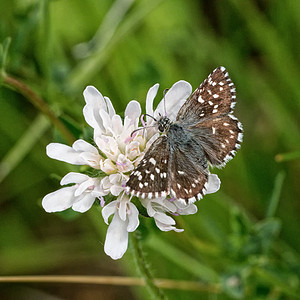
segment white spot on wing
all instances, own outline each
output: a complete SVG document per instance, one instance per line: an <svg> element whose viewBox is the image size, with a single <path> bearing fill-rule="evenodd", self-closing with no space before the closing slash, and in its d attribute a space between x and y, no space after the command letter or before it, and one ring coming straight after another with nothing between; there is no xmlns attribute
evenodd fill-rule
<svg viewBox="0 0 300 300"><path fill-rule="evenodd" d="M154 158L150 158L149 161L151 163L154 165L156 164L156 160Z"/></svg>
<svg viewBox="0 0 300 300"><path fill-rule="evenodd" d="M242 142L243 138L243 134L242 133L238 133L238 138L237 138L239 142Z"/></svg>
<svg viewBox="0 0 300 300"><path fill-rule="evenodd" d="M202 99L201 94L198 98L198 102L203 103L205 102L203 98Z"/></svg>

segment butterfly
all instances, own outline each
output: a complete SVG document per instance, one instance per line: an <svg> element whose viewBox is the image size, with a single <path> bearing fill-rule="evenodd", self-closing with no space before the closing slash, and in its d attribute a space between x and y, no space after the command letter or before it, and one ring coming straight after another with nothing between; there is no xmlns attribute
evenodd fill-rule
<svg viewBox="0 0 300 300"><path fill-rule="evenodd" d="M175 121L171 121L167 116L161 116L156 120L155 125L161 134L151 145L138 165L132 172L126 184L126 191L138 197L147 198L156 198L170 196L186 203L192 203L202 198L207 190L209 174L209 166L222 167L233 158L242 141L243 135L242 125L232 113L236 102L236 91L233 83L224 67L219 67L214 70L183 104L178 113Z"/></svg>

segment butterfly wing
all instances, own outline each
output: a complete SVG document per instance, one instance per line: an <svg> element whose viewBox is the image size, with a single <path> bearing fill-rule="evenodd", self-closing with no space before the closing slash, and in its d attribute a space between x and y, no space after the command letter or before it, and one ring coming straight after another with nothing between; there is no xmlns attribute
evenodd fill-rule
<svg viewBox="0 0 300 300"><path fill-rule="evenodd" d="M217 117L221 115L226 115L232 112L233 109L236 102L236 94L235 87L228 74L228 73L224 67L219 67L214 70L194 92L188 100L183 105L179 111L176 120L186 124L194 124L200 122L198 121Z"/></svg>
<svg viewBox="0 0 300 300"><path fill-rule="evenodd" d="M232 114L233 109L236 102L236 94L235 87L224 67L217 67L204 81L195 91L192 95L181 108L177 116L177 120L190 129L201 144L206 154L207 159L213 166L224 166L229 160L233 158L242 141L242 125Z"/></svg>
<svg viewBox="0 0 300 300"><path fill-rule="evenodd" d="M148 150L139 164L131 174L126 184L126 191L138 197L147 198L153 198L164 197L170 193L169 188L169 157L170 153L169 148L169 144L166 136L161 136L155 140Z"/></svg>
<svg viewBox="0 0 300 300"><path fill-rule="evenodd" d="M201 143L202 147L207 159L211 165L216 166L224 166L227 162L233 158L236 152L240 147L242 140L242 125L235 117L231 115L221 116L217 118L204 120L193 126L189 127L192 131L195 138Z"/></svg>
<svg viewBox="0 0 300 300"><path fill-rule="evenodd" d="M202 198L205 193L206 185L208 178L208 170L206 160L203 154L201 155L201 147L197 146L191 141L192 143L183 145L174 150L172 154L171 173L170 171L171 183L171 195L177 199L183 200L187 203L191 203L197 200Z"/></svg>

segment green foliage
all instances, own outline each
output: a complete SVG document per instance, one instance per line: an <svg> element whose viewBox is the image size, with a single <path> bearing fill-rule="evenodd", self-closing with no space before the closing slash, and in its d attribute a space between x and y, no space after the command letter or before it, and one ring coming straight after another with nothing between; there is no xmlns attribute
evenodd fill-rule
<svg viewBox="0 0 300 300"><path fill-rule="evenodd" d="M298 299L300 294L299 281L300 271L299 206L299 148L300 79L299 62L300 6L297 0L253 1L249 0L203 1L158 0L74 1L2 0L0 4L0 83L0 132L2 139L0 146L0 275L52 274L85 274L137 276L129 252L118 262L111 261L102 251L107 226L103 221L99 204L84 215L68 211L53 215L45 213L40 204L43 196L59 188L58 178L77 168L52 160L45 155L45 146L51 142L68 143L67 137L21 94L5 81L5 73L21 80L43 99L74 138L83 138L91 142L92 133L81 114L84 103L82 92L87 85L93 85L112 100L117 112L122 114L129 100L136 99L144 106L147 91L156 81L160 83L159 95L176 81L182 79L190 81L194 89L216 66L225 65L236 85L238 100L235 113L243 124L245 132L241 150L225 169L216 171L222 181L221 190L216 194L208 195L198 203L198 213L192 216L176 217L178 227L186 229L183 233L161 232L149 218L140 217L141 242L154 277L203 282L208 288L201 291L183 290L164 290L169 299ZM70 296L68 289L43 286L32 286L28 294L32 296L36 290L64 297ZM107 287L95 290L95 295L101 291L106 299L121 296L124 290L117 286ZM144 288L133 288L126 291L130 298L144 299L148 297ZM11 290L9 285L2 285L0 298L8 297ZM84 288L73 287L73 299L80 291L82 298L87 299Z"/></svg>

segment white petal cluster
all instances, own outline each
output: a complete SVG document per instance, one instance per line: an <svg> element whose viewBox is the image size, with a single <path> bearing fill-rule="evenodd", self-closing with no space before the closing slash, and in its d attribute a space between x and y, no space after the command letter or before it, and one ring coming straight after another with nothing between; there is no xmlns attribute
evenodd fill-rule
<svg viewBox="0 0 300 300"><path fill-rule="evenodd" d="M158 198L156 199L141 199L142 204L147 210L148 216L153 217L158 228L163 231L168 231L173 230L177 232L182 232L184 229L178 229L174 226L176 222L169 214L171 214L175 216L193 214L197 212L197 206L193 204L185 205L181 202L175 200L175 199Z"/></svg>
<svg viewBox="0 0 300 300"><path fill-rule="evenodd" d="M139 212L135 205L131 202L129 198L126 194L122 194L122 196L118 196L117 200L111 202L105 206L102 210L102 215L106 224L109 224L104 246L105 253L106 253L114 259L118 259L122 257L127 250L128 240L128 232L132 232L135 231L139 224L139 220L138 218ZM108 222L108 218L112 215L114 215L112 220L110 224Z"/></svg>
<svg viewBox="0 0 300 300"><path fill-rule="evenodd" d="M131 133L138 128L141 111L140 104L136 101L130 101L126 108L123 121L116 112L109 98L105 97L94 87L88 86L83 93L86 103L83 109L83 113L86 121L94 130L94 146L83 140L75 141L72 147L57 143L52 143L47 146L47 155L52 158L75 165L85 165L97 171L100 175L93 177L80 173L71 172L64 176L60 183L64 187L45 196L42 201L43 208L48 212L56 212L65 210L69 208L79 212L84 212L91 208L95 200L99 198L102 208L102 215L105 221L109 225L104 246L105 253L115 260L121 258L127 250L128 242L128 232L133 232L139 225L139 212L129 196L125 194L124 187L129 177L130 172L135 168L151 144L158 136L157 130L153 127ZM193 204L185 205L174 199L158 198L160 199L140 199L141 203L146 209L149 216L153 217L158 228L163 231L173 230L179 232L184 230L175 228L175 220L170 216L193 214L197 212L197 207ZM157 117L166 113L171 120L175 120L177 114L181 106L190 95L192 91L191 85L184 81L177 81L168 91L155 110L153 108L153 102L158 90L159 84L155 85L148 90L146 101L146 113L152 116ZM217 175L211 174L207 184L207 193L213 193L219 189L220 183ZM109 194L116 196L116 200L106 204L103 198ZM147 116L146 120L148 126L152 124L153 119ZM109 216L113 216L110 223Z"/></svg>

